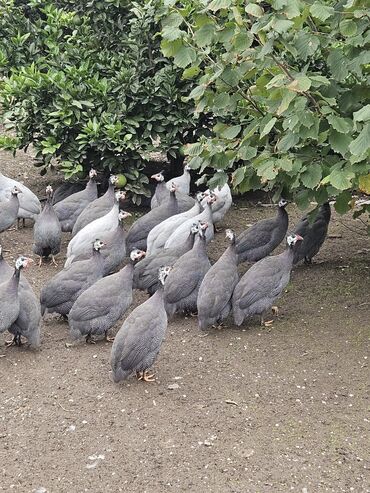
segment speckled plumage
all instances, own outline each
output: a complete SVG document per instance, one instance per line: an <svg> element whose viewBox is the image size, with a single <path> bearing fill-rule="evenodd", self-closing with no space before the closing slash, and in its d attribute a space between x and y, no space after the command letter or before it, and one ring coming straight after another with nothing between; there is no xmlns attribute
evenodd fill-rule
<svg viewBox="0 0 370 493"><path fill-rule="evenodd" d="M0 200L0 233L6 230L12 226L16 220L18 215L19 207L19 201L17 193L11 192L10 198L3 196Z"/></svg>
<svg viewBox="0 0 370 493"><path fill-rule="evenodd" d="M47 192L47 200L43 209L39 216L37 218L34 226L33 235L34 237L33 252L40 257L44 257L46 258L50 255L55 255L60 252L61 238L61 226L52 204L52 190Z"/></svg>
<svg viewBox="0 0 370 493"><path fill-rule="evenodd" d="M163 297L163 288L159 288L153 296L133 310L124 322L114 340L111 352L111 364L114 382L118 382L127 378L134 372L144 371L150 368L154 362L159 352L165 333L167 326L167 315L164 308Z"/></svg>
<svg viewBox="0 0 370 493"><path fill-rule="evenodd" d="M177 312L195 312L197 308L197 298L200 285L205 275L211 266L206 250L206 238L204 232L201 230L195 240L193 248L178 259L169 274L164 287L165 308L170 318Z"/></svg>
<svg viewBox="0 0 370 493"><path fill-rule="evenodd" d="M310 224L307 216L303 217L298 224L294 231L294 233L298 234L303 237L303 240L295 251L294 260L294 264L295 264L304 259L306 263L311 263L312 259L319 251L326 238L331 215L331 211L330 204L327 202L320 207L312 224Z"/></svg>
<svg viewBox="0 0 370 493"><path fill-rule="evenodd" d="M107 190L104 195L96 199L92 202L86 206L77 219L72 231L72 236L74 236L88 224L95 220L108 214L114 205L115 201L115 197L114 184L116 181L116 177L111 177L109 181L109 185Z"/></svg>
<svg viewBox="0 0 370 493"><path fill-rule="evenodd" d="M239 235L236 240L236 250L238 254L238 264L245 261L250 262L255 262L269 255L283 240L286 234L288 227L288 215L284 206L278 206L277 215L273 218L261 220Z"/></svg>
<svg viewBox="0 0 370 493"><path fill-rule="evenodd" d="M62 231L67 232L71 232L79 216L87 205L97 198L97 184L93 175L89 180L84 190L75 193L58 202L53 206L61 225Z"/></svg>
<svg viewBox="0 0 370 493"><path fill-rule="evenodd" d="M153 294L158 288L158 269L163 266L168 266L172 267L180 257L193 248L194 242L195 232L191 232L188 237L187 241L175 247L163 250L162 251L146 257L135 265L134 274L134 288L148 291L149 294Z"/></svg>
<svg viewBox="0 0 370 493"><path fill-rule="evenodd" d="M22 192L19 196L19 208L16 216L20 219L30 219L35 220L37 216L41 210L41 205L39 200L35 194L31 190L21 183L8 177L7 177L0 172L0 201L4 199L5 197L10 198L11 189L15 186Z"/></svg>
<svg viewBox="0 0 370 493"><path fill-rule="evenodd" d="M234 290L239 278L237 268L237 255L235 247L235 236L232 232L232 239L230 245L215 264L208 270L200 286L197 301L198 321L200 329L204 330L209 326L218 323L227 318L231 309L231 300Z"/></svg>
<svg viewBox="0 0 370 493"><path fill-rule="evenodd" d="M234 320L235 324L239 326L243 323L244 319L256 315L261 315L273 306L274 302L278 299L289 282L291 270L293 265L294 249L298 242L294 246L290 246L281 254L264 258L253 265L242 277L236 286L232 298L232 305Z"/></svg>
<svg viewBox="0 0 370 493"><path fill-rule="evenodd" d="M98 280L78 297L69 314L69 321L71 337L75 339L86 336L103 335L121 318L132 302L132 285L134 265L130 263L116 273Z"/></svg>
<svg viewBox="0 0 370 493"><path fill-rule="evenodd" d="M126 240L127 250L130 251L135 247L146 251L147 243L147 237L152 228L153 228L167 218L178 213L178 205L175 192L171 192L169 198L159 206L153 209L133 223L128 232Z"/></svg>
<svg viewBox="0 0 370 493"><path fill-rule="evenodd" d="M166 184L167 189L170 189L171 185L174 184L176 185L178 192L184 194L188 195L190 191L190 181L191 183L190 167L186 165L185 166L182 175L173 178L167 181Z"/></svg>
<svg viewBox="0 0 370 493"><path fill-rule="evenodd" d="M58 273L42 287L40 298L42 315L46 312L51 313L58 313L62 315L67 315L71 309L78 296L103 276L103 260L99 251L95 251L90 259L80 261L74 263L69 267L64 269Z"/></svg>

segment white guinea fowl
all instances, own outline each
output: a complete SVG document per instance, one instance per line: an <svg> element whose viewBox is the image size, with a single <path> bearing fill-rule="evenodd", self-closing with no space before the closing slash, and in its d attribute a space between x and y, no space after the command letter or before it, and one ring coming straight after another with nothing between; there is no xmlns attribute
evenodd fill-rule
<svg viewBox="0 0 370 493"><path fill-rule="evenodd" d="M153 228L150 232L147 239L147 246L146 255L152 255L163 249L166 242L172 233L189 218L193 218L198 215L199 215L202 209L200 202L203 197L202 193L197 194L197 200L193 207L187 211L170 217Z"/></svg>
<svg viewBox="0 0 370 493"><path fill-rule="evenodd" d="M177 177L175 177L170 180L166 182L166 185L167 189L170 189L172 182L176 185L178 192L183 193L188 195L190 191L190 183L191 179L190 170L191 168L187 165L185 165L184 169L183 174Z"/></svg>
<svg viewBox="0 0 370 493"><path fill-rule="evenodd" d="M19 195L19 209L17 215L18 219L30 219L35 220L38 215L41 211L41 205L39 200L36 195L23 184L4 175L0 171L0 200L4 199L5 197L9 198L11 193L11 189L15 186L23 193Z"/></svg>
<svg viewBox="0 0 370 493"><path fill-rule="evenodd" d="M214 235L214 229L212 213L212 205L217 201L217 197L211 193L206 199L205 209L201 213L196 216L190 218L183 222L171 235L168 239L165 244L165 248L171 248L185 242L189 235L189 231L193 223L196 222L203 221L208 223L208 227L206 231L206 242L207 244L213 239Z"/></svg>
<svg viewBox="0 0 370 493"><path fill-rule="evenodd" d="M232 197L230 187L226 182L221 188L217 187L215 189L211 190L208 189L203 195L208 196L211 192L218 198L212 205L213 223L216 224L220 222L223 218L230 208L232 204ZM205 203L205 197L202 202L203 206Z"/></svg>
<svg viewBox="0 0 370 493"><path fill-rule="evenodd" d="M91 249L91 244L97 238L104 238L106 234L114 230L117 226L119 222L119 201L125 199L125 192L119 190L115 195L115 202L110 212L103 216L88 224L73 237L68 246L67 251L67 259L65 265L66 268L72 263L74 258Z"/></svg>

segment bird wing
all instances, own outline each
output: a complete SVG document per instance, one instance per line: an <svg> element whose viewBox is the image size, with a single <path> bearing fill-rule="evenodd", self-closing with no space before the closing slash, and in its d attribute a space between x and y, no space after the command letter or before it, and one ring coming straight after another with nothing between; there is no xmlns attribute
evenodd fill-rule
<svg viewBox="0 0 370 493"><path fill-rule="evenodd" d="M265 219L267 220L262 220L255 224L245 231L238 236L236 240L236 244L237 252L239 253L245 249L251 250L259 247L269 241L271 237L271 232L275 225L275 219Z"/></svg>
<svg viewBox="0 0 370 493"><path fill-rule="evenodd" d="M205 267L199 258L194 258L194 255L189 255L185 254L176 262L167 279L165 285L165 298L168 303L175 303L189 296L197 287L203 276L205 269ZM189 254L193 253L191 250Z"/></svg>

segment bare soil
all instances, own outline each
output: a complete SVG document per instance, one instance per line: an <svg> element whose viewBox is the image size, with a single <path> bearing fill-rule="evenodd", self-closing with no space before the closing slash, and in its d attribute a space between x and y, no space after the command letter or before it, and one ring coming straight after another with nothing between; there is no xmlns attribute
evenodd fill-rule
<svg viewBox="0 0 370 493"><path fill-rule="evenodd" d="M255 321L240 329L230 326L200 334L195 318L177 318L169 324L166 339L154 368L158 378L155 383L145 384L132 379L120 385L111 382L109 360L111 345L105 342L68 348L64 345L69 339L67 324L54 318L44 320L42 348L37 353L26 348L4 348L5 336L0 339L0 491L31 492L167 492L266 493L369 492L369 420L368 407L370 308L370 246L363 224L350 216L340 217L334 214L329 237L311 267L299 266L293 272L291 284L279 303L280 314L270 329L262 328ZM0 171L24 181L42 197L48 181L55 182L55 177L39 177L27 154L14 159L3 152L0 156ZM226 217L223 227L233 227L238 234L249 224L274 213L272 209L239 200ZM9 262L20 254L32 255L32 230L29 224L24 230L6 232L0 237ZM66 233L58 268L48 264L30 269L28 276L36 291L61 268L69 237ZM226 247L223 230L210 245L210 256L215 261ZM293 205L288 209L292 226L300 215ZM133 308L146 299L146 294L135 292Z"/></svg>

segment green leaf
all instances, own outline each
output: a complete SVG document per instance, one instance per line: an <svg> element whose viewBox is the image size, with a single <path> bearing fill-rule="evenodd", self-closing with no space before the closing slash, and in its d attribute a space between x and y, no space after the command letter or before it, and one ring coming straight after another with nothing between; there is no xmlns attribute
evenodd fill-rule
<svg viewBox="0 0 370 493"><path fill-rule="evenodd" d="M330 53L327 58L327 62L329 67L330 68L334 78L339 81L344 80L347 76L349 72L348 65L348 61L341 49L333 49Z"/></svg>
<svg viewBox="0 0 370 493"><path fill-rule="evenodd" d="M184 20L184 18L179 13L175 12L173 13L172 13L162 21L162 27L179 27L182 23Z"/></svg>
<svg viewBox="0 0 370 493"><path fill-rule="evenodd" d="M248 145L243 145L238 149L238 153L237 155L238 159L245 161L249 160L256 156L257 152L257 148L256 147L252 147Z"/></svg>
<svg viewBox="0 0 370 493"><path fill-rule="evenodd" d="M231 6L231 0L214 0L208 5L207 10L211 10L214 12L218 11L218 10L227 8Z"/></svg>
<svg viewBox="0 0 370 493"><path fill-rule="evenodd" d="M353 118L354 122L360 122L365 121L365 122L370 120L370 103L359 110L353 113Z"/></svg>
<svg viewBox="0 0 370 493"><path fill-rule="evenodd" d="M241 130L241 126L239 125L235 125L233 126L227 127L221 132L221 136L226 139L233 139L239 134Z"/></svg>
<svg viewBox="0 0 370 493"><path fill-rule="evenodd" d="M311 86L311 81L307 76L301 75L303 76L299 76L287 86L290 90L298 92L303 92L308 90Z"/></svg>
<svg viewBox="0 0 370 493"><path fill-rule="evenodd" d="M298 51L298 53L303 60L306 61L308 57L313 55L319 47L320 43L316 36L307 33L303 31L299 31L295 38L295 47Z"/></svg>
<svg viewBox="0 0 370 493"><path fill-rule="evenodd" d="M174 41L174 40L182 38L182 37L185 33L185 32L176 27L170 26L166 26L162 31L162 37L170 41Z"/></svg>
<svg viewBox="0 0 370 493"><path fill-rule="evenodd" d="M190 93L187 99L199 99L204 93L206 88L205 84L194 87L194 88Z"/></svg>
<svg viewBox="0 0 370 493"><path fill-rule="evenodd" d="M193 66L184 70L182 75L182 79L190 79L194 78L199 74L200 70L201 69L197 66Z"/></svg>
<svg viewBox="0 0 370 493"><path fill-rule="evenodd" d="M345 133L345 134L351 131L352 127L350 121L338 116L331 114L332 115L327 115L326 118L329 124L337 131L341 133Z"/></svg>
<svg viewBox="0 0 370 493"><path fill-rule="evenodd" d="M196 44L200 47L204 47L212 44L214 38L215 32L215 28L214 24L210 23L203 25L200 29L195 32L194 37Z"/></svg>
<svg viewBox="0 0 370 493"><path fill-rule="evenodd" d="M344 190L349 189L352 185L352 180L354 179L355 175L353 172L347 169L335 169L326 178L336 189L340 190Z"/></svg>
<svg viewBox="0 0 370 493"><path fill-rule="evenodd" d="M313 189L320 183L322 176L322 169L320 165L318 164L309 164L306 169L300 176L301 181L303 185L307 188Z"/></svg>
<svg viewBox="0 0 370 493"><path fill-rule="evenodd" d="M320 2L316 1L310 8L310 12L312 16L322 21L324 21L334 14L334 8L332 7L327 6Z"/></svg>
<svg viewBox="0 0 370 493"><path fill-rule="evenodd" d="M261 139L269 133L274 126L278 118L274 117L265 125L260 134L260 139Z"/></svg>
<svg viewBox="0 0 370 493"><path fill-rule="evenodd" d="M272 160L266 160L268 161L264 161L256 166L257 170L257 175L261 177L261 181L262 183L275 179L278 173L278 169L275 166L275 162Z"/></svg>
<svg viewBox="0 0 370 493"><path fill-rule="evenodd" d="M336 131L336 130L332 129L330 132L329 138L329 142L333 150L338 153L344 156L349 152L349 144L350 144L352 140L350 136L349 135L345 135Z"/></svg>
<svg viewBox="0 0 370 493"><path fill-rule="evenodd" d="M290 104L297 94L294 92L288 90L284 90L284 95L282 99L281 103L276 111L277 115L281 115L282 114L288 109Z"/></svg>
<svg viewBox="0 0 370 493"><path fill-rule="evenodd" d="M179 50L183 45L181 39L179 39L172 41L166 40L162 40L161 43L161 49L164 56L169 57L174 57Z"/></svg>
<svg viewBox="0 0 370 493"><path fill-rule="evenodd" d="M233 172L232 177L232 183L234 187L238 186L243 180L245 175L246 169L245 165L244 167L240 167Z"/></svg>
<svg viewBox="0 0 370 493"><path fill-rule="evenodd" d="M344 19L344 20L340 22L339 27L340 33L345 36L353 36L358 33L357 32L357 25L353 20L349 19Z"/></svg>
<svg viewBox="0 0 370 493"><path fill-rule="evenodd" d="M174 57L174 63L181 68L185 68L188 65L192 64L196 59L196 54L195 50L191 47L186 46L182 46L177 52Z"/></svg>
<svg viewBox="0 0 370 493"><path fill-rule="evenodd" d="M363 128L360 133L356 139L352 141L349 147L350 152L355 155L361 155L363 154L369 149L370 145L370 124L366 124Z"/></svg>
<svg viewBox="0 0 370 493"><path fill-rule="evenodd" d="M215 107L219 109L223 109L227 107L230 103L230 96L229 94L224 92L220 92L220 93L216 95L213 101L214 108Z"/></svg>
<svg viewBox="0 0 370 493"><path fill-rule="evenodd" d="M352 199L352 195L350 191L343 191L343 192L339 194L336 198L335 204L334 205L335 209L339 214L343 214L349 211L350 209L350 202Z"/></svg>
<svg viewBox="0 0 370 493"><path fill-rule="evenodd" d="M257 17L262 17L264 13L263 9L258 5L253 3L250 3L246 5L245 9L246 13L250 15L259 18Z"/></svg>
<svg viewBox="0 0 370 493"><path fill-rule="evenodd" d="M280 139L277 144L277 147L280 152L285 152L287 151L296 145L299 141L299 137L298 135L291 132L289 132Z"/></svg>
<svg viewBox="0 0 370 493"><path fill-rule="evenodd" d="M202 153L203 147L201 143L197 142L198 143L191 144L187 144L185 147L185 153L190 156L198 156Z"/></svg>

